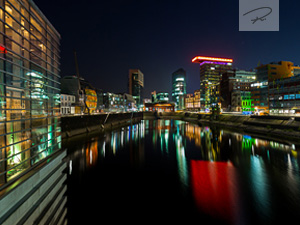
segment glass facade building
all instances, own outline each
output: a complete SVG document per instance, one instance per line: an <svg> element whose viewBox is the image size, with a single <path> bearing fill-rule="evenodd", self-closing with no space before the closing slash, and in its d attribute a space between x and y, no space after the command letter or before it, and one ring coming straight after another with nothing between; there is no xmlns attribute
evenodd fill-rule
<svg viewBox="0 0 300 225"><path fill-rule="evenodd" d="M200 88L201 98L200 100L201 104L201 108L212 109L219 101L219 95L220 83L222 74L228 71L232 70L232 65L233 61L232 59L201 56L197 56L192 59L192 62L200 64Z"/></svg>
<svg viewBox="0 0 300 225"><path fill-rule="evenodd" d="M172 74L172 101L176 103L176 108L179 109L178 107L180 104L179 105L179 100L180 96L182 96L186 95L186 71L183 69L181 68L179 69L173 73Z"/></svg>
<svg viewBox="0 0 300 225"><path fill-rule="evenodd" d="M169 102L169 93L165 92L157 92L156 94L156 91L153 91L151 94L152 103L163 102Z"/></svg>
<svg viewBox="0 0 300 225"><path fill-rule="evenodd" d="M136 102L137 107L140 108L140 107L143 103L142 98L143 98L144 80L144 74L138 69L130 69L129 72L129 77L128 84L129 94L132 95Z"/></svg>
<svg viewBox="0 0 300 225"><path fill-rule="evenodd" d="M41 12L32 0L0 0L0 186L18 177L31 168L56 151L60 149L61 142L60 109L60 62L60 35Z"/></svg>

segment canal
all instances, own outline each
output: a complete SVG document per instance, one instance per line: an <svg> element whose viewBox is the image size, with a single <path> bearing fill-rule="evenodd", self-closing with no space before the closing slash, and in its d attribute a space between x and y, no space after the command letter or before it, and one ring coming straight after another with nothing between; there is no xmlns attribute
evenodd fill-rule
<svg viewBox="0 0 300 225"><path fill-rule="evenodd" d="M80 221L84 224L93 224L121 222L147 223L168 222L177 222L210 224L214 223L223 224L277 224L279 220L285 223L300 220L300 167L299 145L287 142L280 142L224 130L217 128L212 128L178 120L142 120L140 123L116 129L97 136L88 137L83 140L79 138L66 141L63 145L67 148L68 156L67 198L68 220L72 225Z"/></svg>

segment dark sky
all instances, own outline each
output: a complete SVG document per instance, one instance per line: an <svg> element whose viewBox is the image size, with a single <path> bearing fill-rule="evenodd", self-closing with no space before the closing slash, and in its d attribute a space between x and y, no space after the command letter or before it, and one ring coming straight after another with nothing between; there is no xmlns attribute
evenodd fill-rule
<svg viewBox="0 0 300 225"><path fill-rule="evenodd" d="M192 1L188 0L109 0L105 1L53 0L49 1L41 0L33 0L61 35L61 76L71 75L75 73L73 49L76 49L78 55L80 75L97 87L106 91L117 92L127 92L128 69L133 68L138 68L144 73L145 87L145 97L148 97L153 90L171 92L171 74L179 68L184 68L187 72L187 92L191 93L200 87L199 65L191 63L191 59L198 55L234 58L234 67L241 69L254 69L259 61L264 64L274 61L288 60L300 65L300 37L299 24L300 20L299 11L300 2L295 0L280 0L280 32L239 32L238 10L239 6L239 0L209 0L205 1L197 0Z"/></svg>

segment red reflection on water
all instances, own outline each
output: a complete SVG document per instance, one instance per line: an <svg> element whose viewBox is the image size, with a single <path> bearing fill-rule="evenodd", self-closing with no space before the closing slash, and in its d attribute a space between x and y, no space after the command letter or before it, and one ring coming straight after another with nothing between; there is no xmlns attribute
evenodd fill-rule
<svg viewBox="0 0 300 225"><path fill-rule="evenodd" d="M86 156L86 166L88 167L95 166L98 158L98 143L99 142L95 141L91 143L88 143L85 150Z"/></svg>
<svg viewBox="0 0 300 225"><path fill-rule="evenodd" d="M233 224L236 219L237 213L237 196L236 179L235 170L234 166L230 163L224 162L214 162L195 160L191 160L191 183L193 195L197 205L200 210L205 213L218 218L229 224Z"/></svg>

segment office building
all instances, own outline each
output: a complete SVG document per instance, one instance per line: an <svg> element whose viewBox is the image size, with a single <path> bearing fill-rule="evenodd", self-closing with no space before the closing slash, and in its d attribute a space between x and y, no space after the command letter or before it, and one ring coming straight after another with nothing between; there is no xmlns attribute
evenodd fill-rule
<svg viewBox="0 0 300 225"><path fill-rule="evenodd" d="M61 148L60 103L60 35L34 3L30 0L16 1L1 0L0 5L0 114L0 186L8 182L12 182L22 175L31 168L42 162L55 152Z"/></svg>
<svg viewBox="0 0 300 225"><path fill-rule="evenodd" d="M295 90L290 90L292 89L285 85L294 84L293 80L296 80L298 75L300 72L300 66L294 66L293 62L286 61L281 61L277 62L272 62L268 64L260 65L256 68L257 70L257 82L251 84L251 92L254 106L257 111L267 111L271 108L277 111L288 110L285 108L290 108L289 106L284 104L284 96L289 94L289 92L295 92L291 94L293 94L297 91L298 87L294 87ZM286 101L291 99L285 99ZM287 87L284 89L283 87ZM269 104L272 103L272 105Z"/></svg>
<svg viewBox="0 0 300 225"><path fill-rule="evenodd" d="M232 97L232 102L231 107L232 111L245 112L250 112L254 111L254 107L252 107L251 91L250 89L252 81L253 83L256 79L256 71L252 71L240 70L236 69L238 70L235 70L235 79L233 85L233 89L231 99Z"/></svg>
<svg viewBox="0 0 300 225"><path fill-rule="evenodd" d="M188 111L200 111L200 91L199 89L194 91L194 94L188 94L186 95L184 100L185 102L185 109Z"/></svg>
<svg viewBox="0 0 300 225"><path fill-rule="evenodd" d="M220 87L220 82L222 74L228 71L228 70L232 70L233 59L225 58L221 58L201 56L197 56L192 59L192 63L199 63L200 67L200 92L201 96L200 100L201 104L201 108L207 110L212 110L212 108L216 107L220 101L219 97Z"/></svg>
<svg viewBox="0 0 300 225"><path fill-rule="evenodd" d="M165 92L159 92L156 94L156 98L158 102L169 102L169 93Z"/></svg>
<svg viewBox="0 0 300 225"><path fill-rule="evenodd" d="M124 112L136 111L136 102L132 95L131 95L127 93L123 93L124 105Z"/></svg>
<svg viewBox="0 0 300 225"><path fill-rule="evenodd" d="M96 112L99 113L97 112L102 112L104 108L103 99L103 90L98 88L96 88L97 101Z"/></svg>
<svg viewBox="0 0 300 225"><path fill-rule="evenodd" d="M222 78L220 84L220 94L221 106L224 111L235 111L240 112L245 111L249 111L249 106L251 106L250 101L251 103L251 94L250 87L251 83L256 80L256 72L252 71L240 70L236 69L234 70L230 70L222 74Z"/></svg>
<svg viewBox="0 0 300 225"><path fill-rule="evenodd" d="M251 92L252 103L255 110L255 112L264 111L268 111L269 109L269 102L268 85L268 81L257 81L253 83L252 83L250 88Z"/></svg>
<svg viewBox="0 0 300 225"><path fill-rule="evenodd" d="M189 111L192 110L193 110L194 106L194 98L193 94L186 94L185 99L184 97L185 105L185 109Z"/></svg>
<svg viewBox="0 0 300 225"><path fill-rule="evenodd" d="M234 88L235 78L235 71L233 70L229 70L222 74L222 78L220 82L220 97L221 105L222 109L224 112L231 111L232 101L232 93Z"/></svg>
<svg viewBox="0 0 300 225"><path fill-rule="evenodd" d="M181 68L172 73L172 101L176 103L175 104L176 109L181 109L181 107L179 107L179 98L180 96L184 96L186 93L186 71L183 69Z"/></svg>
<svg viewBox="0 0 300 225"><path fill-rule="evenodd" d="M151 95L152 103L161 102L169 102L169 93L165 92L158 92L154 91L150 93L152 94Z"/></svg>
<svg viewBox="0 0 300 225"><path fill-rule="evenodd" d="M103 92L103 96L104 112L120 112L124 111L124 100L122 94L117 94L109 92Z"/></svg>
<svg viewBox="0 0 300 225"><path fill-rule="evenodd" d="M289 73L285 73L286 76L281 76L277 69L277 79L273 79L269 83L269 110L270 114L287 114L292 115L296 113L299 114L300 112L300 67L294 65L290 62L281 62L281 65L290 65L288 69Z"/></svg>
<svg viewBox="0 0 300 225"><path fill-rule="evenodd" d="M109 92L103 92L103 102L104 106L103 111L106 112L125 112L134 111L138 110L136 108L135 100L132 95L131 95L127 93L122 93L124 94L119 93L117 94Z"/></svg>
<svg viewBox="0 0 300 225"><path fill-rule="evenodd" d="M292 77L296 74L299 74L300 67L299 66L295 66L294 63L287 61L281 61L277 62L272 62L268 64L258 66L257 69L257 77L258 81L265 81L272 82L280 79Z"/></svg>
<svg viewBox="0 0 300 225"><path fill-rule="evenodd" d="M138 69L130 69L129 72L129 79L128 86L129 90L128 91L130 95L132 95L135 100L138 107L140 107L140 104L141 106L143 102L142 100L143 96L144 80L144 74Z"/></svg>
<svg viewBox="0 0 300 225"><path fill-rule="evenodd" d="M238 104L241 105L241 111L244 113L249 114L253 114L255 110L254 105L252 103L251 91L246 91L248 92L242 92L241 95L241 103Z"/></svg>

